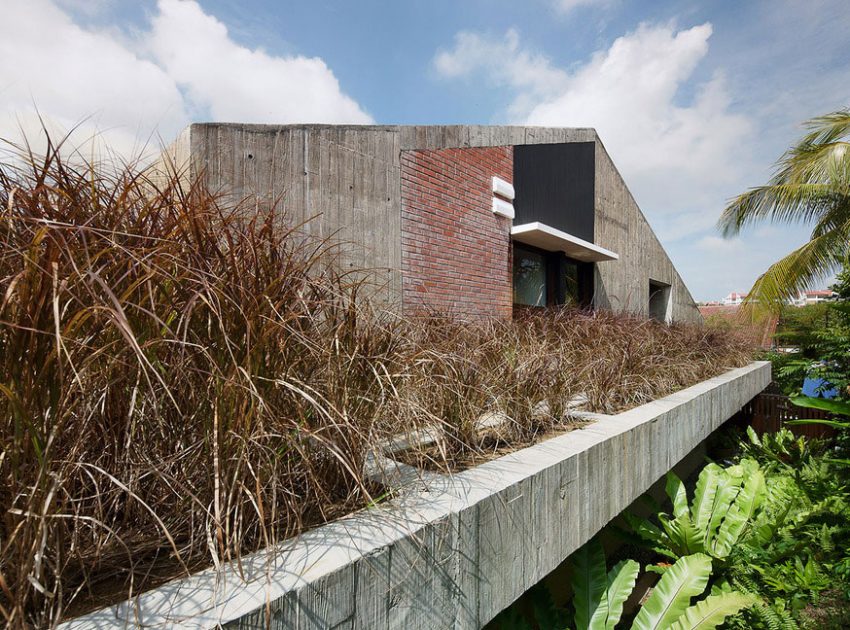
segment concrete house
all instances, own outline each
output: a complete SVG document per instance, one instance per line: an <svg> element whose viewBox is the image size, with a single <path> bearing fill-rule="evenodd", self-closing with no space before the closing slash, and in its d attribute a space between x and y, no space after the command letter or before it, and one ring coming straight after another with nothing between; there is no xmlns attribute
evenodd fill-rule
<svg viewBox="0 0 850 630"><path fill-rule="evenodd" d="M282 207L288 219L313 235L333 238L343 243L342 263L354 269L371 269L379 280L375 297L405 313L434 309L471 317L511 317L515 309L568 303L647 314L665 321L702 321L698 308L593 129L484 126L407 126L204 124L190 125L167 151L169 158L231 200Z"/></svg>

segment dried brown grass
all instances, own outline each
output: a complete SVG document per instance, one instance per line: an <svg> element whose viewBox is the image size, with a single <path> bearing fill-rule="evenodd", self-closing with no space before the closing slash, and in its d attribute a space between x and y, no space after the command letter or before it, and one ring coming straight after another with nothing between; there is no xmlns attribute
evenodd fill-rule
<svg viewBox="0 0 850 630"><path fill-rule="evenodd" d="M523 445L562 423L567 403L577 392L587 395L589 409L610 412L656 398L750 360L750 350L733 339L700 327L663 325L636 317L566 310L529 316L514 322L465 322L448 316L405 320L376 313L359 296L365 281L335 271L332 246L300 237L275 211L224 207L199 184L181 185L179 176L151 179L140 168L69 164L52 145L44 158L24 152L0 168L0 620L9 627L48 626L107 597L122 598L200 566L230 561L369 502L376 488L363 475L366 453L401 431L439 427L445 465L487 447L476 424L485 411L505 416L505 441Z"/></svg>

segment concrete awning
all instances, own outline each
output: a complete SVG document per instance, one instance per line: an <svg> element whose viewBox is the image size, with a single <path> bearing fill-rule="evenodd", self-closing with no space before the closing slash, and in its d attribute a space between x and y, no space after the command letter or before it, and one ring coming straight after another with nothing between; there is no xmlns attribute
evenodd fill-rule
<svg viewBox="0 0 850 630"><path fill-rule="evenodd" d="M599 262L619 259L618 254L582 239L539 222L534 222L513 226L511 230L511 236L514 241L533 246L548 251L561 251L571 258L585 262Z"/></svg>

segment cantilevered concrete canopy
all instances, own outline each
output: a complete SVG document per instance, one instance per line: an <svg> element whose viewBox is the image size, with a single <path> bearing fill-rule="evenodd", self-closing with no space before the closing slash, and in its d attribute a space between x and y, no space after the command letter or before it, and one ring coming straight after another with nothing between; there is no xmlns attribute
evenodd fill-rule
<svg viewBox="0 0 850 630"><path fill-rule="evenodd" d="M620 255L582 239L539 222L534 222L513 226L511 230L512 240L549 251L561 251L571 258L585 262L597 262L617 260Z"/></svg>

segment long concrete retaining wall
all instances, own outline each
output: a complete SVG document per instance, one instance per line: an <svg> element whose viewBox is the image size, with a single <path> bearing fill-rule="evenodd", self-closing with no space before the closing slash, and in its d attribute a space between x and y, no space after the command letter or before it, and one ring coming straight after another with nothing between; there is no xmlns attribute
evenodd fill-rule
<svg viewBox="0 0 850 630"><path fill-rule="evenodd" d="M597 422L452 476L426 475L391 503L318 528L293 539L272 552L264 551L244 559L240 568L207 571L165 585L122 604L98 611L64 624L65 630L88 628L142 627L149 628L209 628L221 625L234 628L351 629L480 628L579 548L766 386L771 378L769 363L759 362L728 372L677 393L614 416L596 415Z"/></svg>

